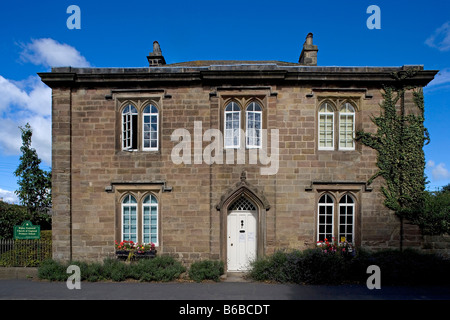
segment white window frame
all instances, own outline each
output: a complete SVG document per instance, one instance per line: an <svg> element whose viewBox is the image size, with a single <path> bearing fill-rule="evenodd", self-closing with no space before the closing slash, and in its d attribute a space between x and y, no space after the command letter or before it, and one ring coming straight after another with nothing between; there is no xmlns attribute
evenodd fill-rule
<svg viewBox="0 0 450 320"><path fill-rule="evenodd" d="M127 240L126 241L132 240L133 242L137 242L138 240L138 206L136 198L131 194L127 194L122 200L121 205L121 241ZM128 232L124 233L125 223L124 224L125 218L124 220L125 212L125 207L129 208L130 222L128 228ZM133 224L131 222L131 209L134 208L135 216L135 220L134 227L136 231L135 231L134 235L134 239L135 240L131 239L133 234L131 231L132 226L133 228ZM125 199L127 198L130 197L134 199L134 202L124 203ZM124 234L129 234L131 238L125 239L124 238Z"/></svg>
<svg viewBox="0 0 450 320"><path fill-rule="evenodd" d="M136 107L131 104L127 104L124 108L121 115L122 117L122 150L130 151L139 149L137 142L136 144L136 148L133 148L133 140L137 138L138 128L133 128L133 116L137 116L137 120L139 115ZM139 123L136 121L136 125ZM133 136L136 135L136 137Z"/></svg>
<svg viewBox="0 0 450 320"><path fill-rule="evenodd" d="M334 213L335 200L332 195L328 193L323 193L320 197L318 201L317 222L317 241L324 241L325 237L326 239L331 242L333 240L327 238L327 234L329 234L327 231L327 225L331 225L331 237L335 236L334 235ZM323 223L320 222L320 217L322 216L320 212L321 207L325 207L325 222ZM331 223L327 223L326 219L329 214L327 214L327 208L328 208L331 207ZM325 203L321 203L320 200L325 196L329 197L332 201L331 203L327 202ZM324 225L325 229L324 232L320 232L320 225ZM324 239L320 239L322 234L323 236L324 234Z"/></svg>
<svg viewBox="0 0 450 320"><path fill-rule="evenodd" d="M156 212L156 241L154 242L155 246L159 246L159 220L158 203L158 199L155 195L151 194L148 194L143 198L142 203L142 242L146 244L152 242L151 237L152 239L151 224L152 208L155 208ZM145 223L146 217L145 208L149 208L149 222L150 220L149 231L148 235L150 240L151 241L147 242L144 241L146 236L145 229ZM149 198L150 202L146 204L145 200ZM151 202L153 197L156 201L156 203Z"/></svg>
<svg viewBox="0 0 450 320"><path fill-rule="evenodd" d="M240 147L240 143L241 135L240 137L241 125L241 109L239 105L235 102L233 101L229 103L228 103L224 110L224 148L227 149L234 149L232 148L239 149ZM237 113L238 115L238 126L237 128L233 127L234 120L233 119L233 115ZM232 128L231 129L227 129L227 115L231 115ZM227 144L227 136L228 132L231 132L232 142L232 144ZM237 133L237 143L235 143L236 131ZM227 111L227 110L229 106L233 110ZM236 106L238 110L234 110Z"/></svg>
<svg viewBox="0 0 450 320"><path fill-rule="evenodd" d="M262 109L260 105L256 102L251 102L246 109L246 145L248 149L255 148L262 148ZM249 128L250 114L253 114L253 122L256 123L255 116L259 114L259 129ZM255 142L259 137L259 143L249 143L251 139ZM260 110L255 110L258 108Z"/></svg>
<svg viewBox="0 0 450 320"><path fill-rule="evenodd" d="M318 116L318 150L334 150L334 142L335 138L334 131L334 107L328 102L324 102L326 103L322 103L319 109ZM331 116L331 146L326 146L326 134L329 132L326 130L327 118ZM325 118L324 125L324 131L325 146L321 146L321 120L322 116L326 117ZM321 111L323 107L327 111ZM332 111L328 111L330 108Z"/></svg>
<svg viewBox="0 0 450 320"><path fill-rule="evenodd" d="M355 200L350 194L346 193L341 198L339 202L338 221L338 241L340 241L341 237L344 236L349 243L355 243ZM352 238L351 241L348 241L348 236L349 232L347 232L347 227L351 223L347 223L349 215L347 210L351 207L351 215L352 219L351 228L351 234ZM341 223L341 208L344 207L345 209L345 223ZM350 198L352 202L351 203L345 202L346 203L341 203L345 196ZM341 226L345 226L345 231L343 234L341 231Z"/></svg>
<svg viewBox="0 0 450 320"><path fill-rule="evenodd" d="M339 150L355 150L355 114L356 114L354 106L350 103L346 102L342 106L339 113L339 133L338 137L339 139ZM352 118L352 145L351 147L343 146L343 144L341 140L341 134L342 126L341 128L342 121L342 117L346 118L345 125L347 122L349 117ZM346 141L347 139L347 126L345 126L344 137ZM348 112L350 107L353 111ZM341 111L344 110L346 111Z"/></svg>
<svg viewBox="0 0 450 320"><path fill-rule="evenodd" d="M157 151L159 148L159 109L153 104L149 104L143 109L142 118L142 150L145 151ZM156 116L156 131L152 131L152 117L153 117ZM152 139L152 133L156 133L156 148L151 146L152 140L155 140L155 139ZM151 131L146 131L145 129L147 124L145 121L146 116L150 117L150 122L148 123L150 130ZM149 140L149 147L145 147L145 140ZM146 133L148 133L149 134L149 138L145 138ZM145 112L147 108L150 108L150 112ZM152 108L156 108L156 112L152 112Z"/></svg>

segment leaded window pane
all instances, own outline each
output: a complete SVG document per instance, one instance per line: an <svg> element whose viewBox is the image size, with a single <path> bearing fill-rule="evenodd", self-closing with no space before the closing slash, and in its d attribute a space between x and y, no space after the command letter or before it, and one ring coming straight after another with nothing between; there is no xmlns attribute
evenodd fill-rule
<svg viewBox="0 0 450 320"><path fill-rule="evenodd" d="M235 102L230 102L225 109L225 115L224 119L225 123L224 126L225 130L224 139L224 146L230 148L239 147L240 143L240 109Z"/></svg>
<svg viewBox="0 0 450 320"><path fill-rule="evenodd" d="M355 110L350 103L345 103L342 107L340 111L339 138L339 148L344 149L354 149L355 114Z"/></svg>
<svg viewBox="0 0 450 320"><path fill-rule="evenodd" d="M327 194L323 194L319 200L318 213L318 241L323 241L326 239L331 240L333 236L333 218L334 220L333 214L334 202L331 196Z"/></svg>
<svg viewBox="0 0 450 320"><path fill-rule="evenodd" d="M262 116L262 110L258 103L252 102L247 108L246 112L247 118L246 127L247 147L253 148L257 148L261 147L261 130L262 126L261 122Z"/></svg>
<svg viewBox="0 0 450 320"><path fill-rule="evenodd" d="M137 203L135 198L130 195L126 195L122 202L122 240L137 242Z"/></svg>
<svg viewBox="0 0 450 320"><path fill-rule="evenodd" d="M339 202L339 239L345 238L347 242L353 242L354 228L354 210L355 210L353 198L350 195L346 194L341 199Z"/></svg>
<svg viewBox="0 0 450 320"><path fill-rule="evenodd" d="M157 245L158 241L158 203L157 198L153 195L149 195L144 198L143 204L143 242L148 243L152 242Z"/></svg>
<svg viewBox="0 0 450 320"><path fill-rule="evenodd" d="M157 108L153 105L149 105L144 108L143 125L143 148L149 150L158 150L158 117L159 113Z"/></svg>
<svg viewBox="0 0 450 320"><path fill-rule="evenodd" d="M242 196L236 200L229 208L229 210L248 210L252 211L257 209L256 208L254 204L245 197L243 196Z"/></svg>

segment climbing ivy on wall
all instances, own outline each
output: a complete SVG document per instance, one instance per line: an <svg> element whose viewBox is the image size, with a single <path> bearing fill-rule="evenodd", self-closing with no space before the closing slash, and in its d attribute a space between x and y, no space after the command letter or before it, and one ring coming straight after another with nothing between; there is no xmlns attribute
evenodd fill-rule
<svg viewBox="0 0 450 320"><path fill-rule="evenodd" d="M365 145L374 149L378 152L377 165L379 169L377 173L369 179L368 183L372 183L374 179L380 176L384 178L385 184L381 189L384 196L386 207L394 211L401 221L401 228L403 224L403 220L406 219L413 223L418 224L419 218L423 210L425 199L425 190L426 178L424 173L425 167L425 158L423 147L429 143L429 135L427 130L424 126L424 100L422 88L415 88L401 85L384 88L383 101L380 105L382 113L377 117L371 117L377 128L376 134L361 131L357 132L356 138ZM417 108L417 112L405 112L405 95L408 91L412 92L414 104ZM394 74L400 84L404 78L412 76L412 74Z"/></svg>

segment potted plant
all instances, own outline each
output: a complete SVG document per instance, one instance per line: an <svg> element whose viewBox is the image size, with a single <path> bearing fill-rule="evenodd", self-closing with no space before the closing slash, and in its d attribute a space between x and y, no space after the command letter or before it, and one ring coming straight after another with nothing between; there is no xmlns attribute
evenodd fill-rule
<svg viewBox="0 0 450 320"><path fill-rule="evenodd" d="M155 244L154 243L150 243L148 244L137 244L135 248L135 254L139 257L154 257L156 254Z"/></svg>
<svg viewBox="0 0 450 320"><path fill-rule="evenodd" d="M154 243L144 244L135 243L131 241L124 240L120 242L115 241L116 257L120 259L133 260L136 258L152 258L156 256L156 251Z"/></svg>
<svg viewBox="0 0 450 320"><path fill-rule="evenodd" d="M120 242L115 241L115 245L116 253L117 258L126 259L130 259L133 254L135 247L136 244L132 241L130 241L124 240L119 243Z"/></svg>
<svg viewBox="0 0 450 320"><path fill-rule="evenodd" d="M331 242L326 238L322 241L317 241L317 245L321 250L323 253L328 254L332 253L332 254L336 253L341 255L345 257L351 257L355 256L355 250L352 244L345 240L345 237L340 238L344 241L337 242L333 236Z"/></svg>

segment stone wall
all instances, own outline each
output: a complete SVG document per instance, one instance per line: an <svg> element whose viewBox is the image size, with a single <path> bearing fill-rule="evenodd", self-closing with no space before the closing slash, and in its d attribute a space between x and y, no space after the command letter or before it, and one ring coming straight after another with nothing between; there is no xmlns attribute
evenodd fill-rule
<svg viewBox="0 0 450 320"><path fill-rule="evenodd" d="M177 254L182 260L191 261L202 258L221 258L221 243L225 241L221 235L221 218L216 206L223 194L238 181L243 170L247 171L247 181L264 193L271 208L264 212L264 235L263 252L269 253L278 248L305 248L315 245L317 200L321 190L309 189L313 181L349 181L364 184L375 172L376 153L358 144L356 151L317 151L317 118L318 98L306 97L311 88L273 86L270 90L224 91L211 98L209 88L193 87L166 89L171 98L138 95L129 99L157 98L161 111L161 147L159 152L123 152L120 147L120 99L105 99L108 89L73 89L54 93L54 164L55 216L54 225L55 257L67 257L71 248L72 259L100 259L114 253L114 240L120 240L119 216L120 212L120 196L127 188L122 186L113 192L105 192L105 187L126 182L130 185L128 189L143 193L147 189L134 185L152 181L165 181L173 190L165 193L158 186L155 190L160 198L160 253ZM203 134L207 129L221 127L223 107L229 96L245 99L261 97L264 107L266 129L279 129L279 168L276 175L260 175L261 164L249 164L248 149L244 164L173 164L171 152L176 143L169 138L175 129L184 128L193 134L195 121L201 122ZM383 206L378 182L370 192L358 186L356 191L360 200L358 230L361 244L371 246L389 246L396 223ZM359 94L358 128L374 129L369 117L378 110L380 94L373 90L374 99L366 100ZM345 94L331 90L323 95L328 97L347 98ZM203 151L211 142L203 141L199 145ZM341 192L346 192L346 187L340 187ZM196 152L193 148L192 163Z"/></svg>
<svg viewBox="0 0 450 320"><path fill-rule="evenodd" d="M187 264L196 260L209 258L226 260L226 226L227 208L240 191L250 198L258 208L258 255L269 254L280 248L302 249L316 246L318 200L327 191L336 201L349 192L355 200L355 240L357 245L375 249L399 247L399 221L383 204L384 199L380 191L382 179L377 179L370 187L365 183L377 171L375 151L357 142L355 150L343 151L337 149L330 151L318 150L318 109L322 101L329 101L339 106L342 102L351 101L356 108L356 130L377 131L370 117L379 114L382 97L379 84L360 88L331 85L319 87L315 84L286 83L274 81L256 84L242 78L238 84L231 80L207 85L191 75L196 80L179 84L172 80L167 83L114 84L108 85L102 82L73 86L69 89L61 85L53 88L53 257L62 260L100 260L114 255L114 242L121 239L121 200L128 192L140 200L150 192L158 198L159 224L158 254L172 254ZM271 129L278 130L279 155L276 174L263 175L260 170L270 166L259 161L255 164L250 163L250 150L244 148L244 161L239 163L237 150L230 164L205 164L202 154L212 141L192 141L191 163L174 164L171 153L179 141L172 141L171 136L177 128L187 130L193 138L201 123L200 138L209 129L220 129L223 133L224 108L229 101L235 101L243 106L256 100L263 107L263 128L269 131L269 156L271 156ZM124 105L131 102L139 108L152 101L159 108L159 149L155 151L123 151L121 147L121 111ZM422 247L424 242L416 228L405 226L405 247ZM438 250L440 245L433 240L429 246Z"/></svg>

